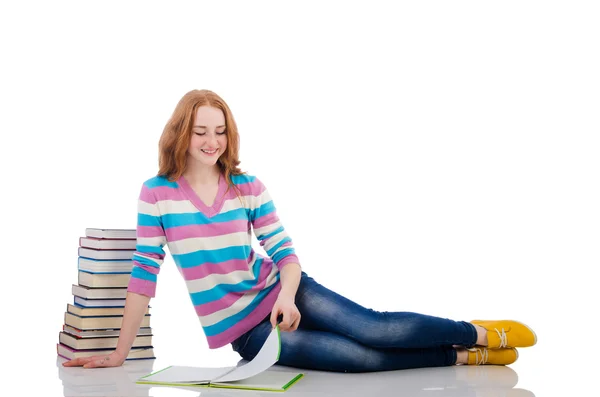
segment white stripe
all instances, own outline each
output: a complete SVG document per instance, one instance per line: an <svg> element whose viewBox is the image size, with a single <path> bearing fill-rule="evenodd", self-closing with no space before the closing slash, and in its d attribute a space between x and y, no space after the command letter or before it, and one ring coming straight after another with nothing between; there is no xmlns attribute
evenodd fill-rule
<svg viewBox="0 0 600 397"><path fill-rule="evenodd" d="M246 203L247 208L252 209L256 209L253 207L257 206L257 207L264 203L271 201L271 197L266 189L259 196L247 195L241 195L242 201ZM223 213L241 208L242 204L241 205L240 200L236 195L236 197L229 199L225 201L222 208L221 213Z"/></svg>
<svg viewBox="0 0 600 397"><path fill-rule="evenodd" d="M264 243L263 248L265 252L269 252L273 247L279 243L285 238L287 237L286 233L282 232L281 232L269 238L270 239L263 240ZM288 247L279 247L278 251L279 249L280 250ZM273 257L277 251L276 251L271 254Z"/></svg>
<svg viewBox="0 0 600 397"><path fill-rule="evenodd" d="M155 216L159 216L160 214L156 205L145 202L141 200L138 200L138 213L148 215Z"/></svg>
<svg viewBox="0 0 600 397"><path fill-rule="evenodd" d="M256 253L249 264L247 270L240 270L225 274L210 274L203 278L192 280L187 280L186 284L190 293L201 292L214 288L217 284L236 284L242 281L252 279L254 276L252 271L257 259Z"/></svg>
<svg viewBox="0 0 600 397"><path fill-rule="evenodd" d="M236 246L251 246L251 234L246 231L243 232L231 233L220 236L206 237L198 237L169 242L169 249L172 255L177 255L185 254L201 250L213 250Z"/></svg>
<svg viewBox="0 0 600 397"><path fill-rule="evenodd" d="M156 203L161 214L171 214L194 213L200 212L190 200L161 200Z"/></svg>
<svg viewBox="0 0 600 397"><path fill-rule="evenodd" d="M160 246L164 246L166 243L166 238L163 236L159 236L155 237L138 237L137 240L136 244L138 245L151 246L159 247Z"/></svg>
<svg viewBox="0 0 600 397"><path fill-rule="evenodd" d="M267 235L271 233L275 230L282 226L281 222L278 220L277 222L258 228L254 228L254 232L256 236ZM283 232L285 233L285 229Z"/></svg>
<svg viewBox="0 0 600 397"><path fill-rule="evenodd" d="M206 316L200 316L201 322L203 326L208 326L213 325L240 312L248 306L260 291L256 291L255 293L248 293L238 300L231 306L219 311ZM267 277L267 281L264 289L272 285L276 282L276 275L278 271L277 267L274 264L270 273Z"/></svg>
<svg viewBox="0 0 600 397"><path fill-rule="evenodd" d="M240 270L225 274L211 274L211 275L201 279L191 280L185 282L190 293L204 292L212 289L218 285L237 284L243 281L251 280L255 277L250 270Z"/></svg>
<svg viewBox="0 0 600 397"><path fill-rule="evenodd" d="M133 260L142 263L135 257L141 257L146 259L156 264L158 267L161 266L164 261L164 259L160 259L149 257L141 253L137 252L136 252L133 257Z"/></svg>

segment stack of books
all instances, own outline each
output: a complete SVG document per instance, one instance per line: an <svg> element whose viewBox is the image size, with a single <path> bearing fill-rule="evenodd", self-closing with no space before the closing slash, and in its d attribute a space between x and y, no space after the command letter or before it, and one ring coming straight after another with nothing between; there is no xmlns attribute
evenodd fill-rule
<svg viewBox="0 0 600 397"><path fill-rule="evenodd" d="M69 360L74 358L108 354L116 348L123 317L127 288L133 266L132 258L136 247L136 229L108 229L86 228L84 237L80 237L78 251L78 284L72 284L73 303L67 303L64 319L63 329L59 334L59 342L56 347L58 355ZM150 321L150 306L148 306L146 313L128 356L126 360L141 359L154 359Z"/></svg>

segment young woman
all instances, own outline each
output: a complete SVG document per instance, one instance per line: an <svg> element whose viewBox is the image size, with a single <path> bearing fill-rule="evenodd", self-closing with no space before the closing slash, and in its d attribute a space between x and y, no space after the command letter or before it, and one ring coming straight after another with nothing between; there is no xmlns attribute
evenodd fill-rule
<svg viewBox="0 0 600 397"><path fill-rule="evenodd" d="M124 362L138 331L146 308L155 293L157 275L165 257L164 244L169 250L184 279L210 348L218 348L229 344L245 359L253 359L273 327L281 320L281 352L278 364L310 369L347 372L362 372L466 364L512 364L518 357L516 347L527 347L536 344L536 335L528 326L516 321L458 321L410 312L380 312L365 308L322 286L302 271L291 240L277 216L274 204L265 186L257 177L241 172L238 159L239 137L236 124L228 105L216 94L207 90L192 90L182 97L165 127L159 143L159 174L143 183L138 204L137 244L120 335L116 349L109 356L96 356L71 360L64 366L104 367L119 366ZM267 253L268 258L256 253L251 246L251 229Z"/></svg>

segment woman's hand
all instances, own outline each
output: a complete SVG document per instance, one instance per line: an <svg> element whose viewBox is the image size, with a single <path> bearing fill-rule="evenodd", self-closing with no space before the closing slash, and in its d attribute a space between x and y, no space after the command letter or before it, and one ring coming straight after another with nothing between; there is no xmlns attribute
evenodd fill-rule
<svg viewBox="0 0 600 397"><path fill-rule="evenodd" d="M82 366L86 368L117 367L122 365L126 357L116 351L115 351L108 355L100 355L88 357L82 357L71 360L62 364L67 367Z"/></svg>
<svg viewBox="0 0 600 397"><path fill-rule="evenodd" d="M290 332L294 331L297 329L300 322L301 316L299 311L295 304L293 297L280 293L273 307L270 320L274 329L277 325L277 320L280 314L283 318L282 321L279 325L281 331Z"/></svg>

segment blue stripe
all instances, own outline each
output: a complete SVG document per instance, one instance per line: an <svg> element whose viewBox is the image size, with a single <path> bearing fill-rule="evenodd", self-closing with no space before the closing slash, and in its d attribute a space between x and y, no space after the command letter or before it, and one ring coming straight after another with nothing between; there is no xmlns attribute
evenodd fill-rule
<svg viewBox="0 0 600 397"><path fill-rule="evenodd" d="M294 254L295 254L295 250L291 247L286 247L286 248L276 253L275 254L272 258L273 262L277 264L283 259L288 256Z"/></svg>
<svg viewBox="0 0 600 397"><path fill-rule="evenodd" d="M271 258L273 255L277 250L279 248L284 244L291 241L290 237L285 237L279 242L277 244L267 251L267 253Z"/></svg>
<svg viewBox="0 0 600 397"><path fill-rule="evenodd" d="M254 182L255 178L257 177L245 174L240 174L242 175L231 175L231 179L233 183L237 185L241 184Z"/></svg>
<svg viewBox="0 0 600 397"><path fill-rule="evenodd" d="M190 293L191 300L194 305L199 305L204 304L218 300L224 297L226 294L231 293L248 291L257 284L263 261L261 257L259 262L258 258L253 269L253 279L243 281L236 284L219 284L209 290L194 293Z"/></svg>
<svg viewBox="0 0 600 397"><path fill-rule="evenodd" d="M213 250L201 250L184 254L171 254L174 260L181 268L189 268L201 265L206 262L217 263L225 262L229 260L241 259L242 260L247 259L250 255L251 249L251 245L244 245L240 246L234 246Z"/></svg>
<svg viewBox="0 0 600 397"><path fill-rule="evenodd" d="M203 327L204 332L206 336L213 336L221 333L225 331L233 326L245 318L262 302L264 298L272 289L277 283L274 284L258 293L251 303L241 311L211 326ZM276 277L279 282L280 274L278 273Z"/></svg>
<svg viewBox="0 0 600 397"><path fill-rule="evenodd" d="M164 255L165 253L162 247L163 246L138 245L140 244L136 245L136 251L143 253L148 253Z"/></svg>
<svg viewBox="0 0 600 397"><path fill-rule="evenodd" d="M270 200L270 201L264 204L263 204L258 208L250 211L250 218L253 222L257 219L261 217L269 214L273 212L275 212L275 208L274 204L272 200Z"/></svg>
<svg viewBox="0 0 600 397"><path fill-rule="evenodd" d="M134 254L133 259L135 261L143 265L151 267L158 268L159 266L158 264L150 259L140 255Z"/></svg>
<svg viewBox="0 0 600 397"><path fill-rule="evenodd" d="M170 182L166 177L162 176L157 176L155 177L150 179L145 182L144 185L150 189L164 186L172 188L177 188L178 186L177 182Z"/></svg>
<svg viewBox="0 0 600 397"><path fill-rule="evenodd" d="M136 278L144 280L151 281L156 283L157 279L157 275L149 272L137 266L133 268L131 275L132 278Z"/></svg>
<svg viewBox="0 0 600 397"><path fill-rule="evenodd" d="M267 239L279 233L284 231L284 230L283 226L281 226L272 232L267 235L263 235L257 236L258 241L259 240L262 240Z"/></svg>
<svg viewBox="0 0 600 397"><path fill-rule="evenodd" d="M140 213L138 213L138 217L137 222L138 222L138 226L162 227L161 222L161 218L156 216L149 215Z"/></svg>
<svg viewBox="0 0 600 397"><path fill-rule="evenodd" d="M211 218L208 218L200 212L190 213L166 214L162 216L162 223L165 229L176 227L192 225L202 225L216 223L223 223L238 220L249 220L245 208L237 208L237 209L218 214Z"/></svg>

